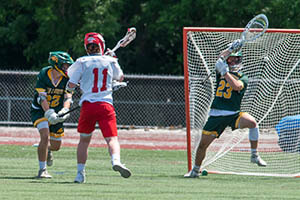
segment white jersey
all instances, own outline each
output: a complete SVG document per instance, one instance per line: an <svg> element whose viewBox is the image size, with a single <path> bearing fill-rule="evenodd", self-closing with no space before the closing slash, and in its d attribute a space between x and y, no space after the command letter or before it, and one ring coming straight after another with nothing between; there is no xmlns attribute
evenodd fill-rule
<svg viewBox="0 0 300 200"><path fill-rule="evenodd" d="M70 83L79 84L82 91L82 95L79 104L80 106L84 101L95 102L107 102L113 105L112 90L112 80L119 80L123 76L123 72L121 69L117 59L110 56L102 55L91 55L78 58L68 69L68 74Z"/></svg>

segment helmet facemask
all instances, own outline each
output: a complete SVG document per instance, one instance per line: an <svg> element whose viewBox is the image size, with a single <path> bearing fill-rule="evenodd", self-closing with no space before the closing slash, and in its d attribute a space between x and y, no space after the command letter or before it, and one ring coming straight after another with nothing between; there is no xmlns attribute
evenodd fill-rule
<svg viewBox="0 0 300 200"><path fill-rule="evenodd" d="M105 50L105 41L101 34L93 32L86 34L84 40L84 44L87 54L99 54L103 55ZM99 51L96 47L95 49L95 44L99 49Z"/></svg>
<svg viewBox="0 0 300 200"><path fill-rule="evenodd" d="M232 72L238 72L242 67L242 56L241 52L238 52L234 53L230 54L230 55L227 59L226 61L229 67L229 70Z"/></svg>
<svg viewBox="0 0 300 200"><path fill-rule="evenodd" d="M92 43L91 44L87 44L86 47L86 51L88 55L95 54L102 54L100 53L101 51L99 47L99 45Z"/></svg>

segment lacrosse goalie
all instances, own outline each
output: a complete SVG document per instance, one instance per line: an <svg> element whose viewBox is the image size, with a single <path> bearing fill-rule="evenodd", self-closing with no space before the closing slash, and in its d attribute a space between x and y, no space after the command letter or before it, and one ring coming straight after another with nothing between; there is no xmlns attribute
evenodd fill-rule
<svg viewBox="0 0 300 200"><path fill-rule="evenodd" d="M248 84L248 77L241 72L242 66L242 56L240 40L236 40L225 50L221 54L215 65L217 74L216 75L216 89L214 98L209 115L209 117L203 129L201 139L196 152L195 163L192 170L183 177L194 178L199 177L200 168L206 154L206 151L209 146L215 139L219 138L224 131L226 127L230 126L232 130L238 129L249 128L249 138L251 151L250 162L255 163L259 166L265 167L267 164L259 155L257 151L259 134L259 129L255 118L249 114L240 110L242 100Z"/></svg>

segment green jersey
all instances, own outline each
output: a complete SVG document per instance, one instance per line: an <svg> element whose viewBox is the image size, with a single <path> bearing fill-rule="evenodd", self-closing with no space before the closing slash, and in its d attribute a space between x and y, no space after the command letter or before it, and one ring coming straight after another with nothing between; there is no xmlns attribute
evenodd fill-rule
<svg viewBox="0 0 300 200"><path fill-rule="evenodd" d="M37 77L36 87L35 87L33 103L32 104L32 108L35 109L42 109L41 105L38 104L37 100L40 92L45 92L47 95L47 100L50 108L54 109L56 113L57 112L58 112L63 108L64 100L64 96L66 92L65 88L67 83L69 79L63 76L61 76L59 80L55 83L52 78L51 74L52 70L55 70L50 66L46 67L44 67L40 72Z"/></svg>
<svg viewBox="0 0 300 200"><path fill-rule="evenodd" d="M248 77L244 74L241 72L229 72L234 78L243 82L243 89L239 91L234 91L233 89L223 76L217 73L216 82L216 87L215 96L212 105L211 104L211 109L225 110L232 111L240 111L240 105L248 84Z"/></svg>

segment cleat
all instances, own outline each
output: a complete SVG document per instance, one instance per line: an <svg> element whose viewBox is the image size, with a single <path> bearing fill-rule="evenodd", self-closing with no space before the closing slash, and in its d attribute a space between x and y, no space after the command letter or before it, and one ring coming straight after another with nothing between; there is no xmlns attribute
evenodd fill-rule
<svg viewBox="0 0 300 200"><path fill-rule="evenodd" d="M74 181L74 183L85 183L85 177L86 179L85 175L85 171L79 171L81 172L77 172L77 175Z"/></svg>
<svg viewBox="0 0 300 200"><path fill-rule="evenodd" d="M41 169L39 170L37 178L52 178L52 177L48 172L46 168L45 169Z"/></svg>
<svg viewBox="0 0 300 200"><path fill-rule="evenodd" d="M112 166L112 167L114 171L118 171L121 175L121 176L125 178L129 178L131 175L131 174L130 170L123 165L124 164L118 163L120 164L116 164Z"/></svg>
<svg viewBox="0 0 300 200"><path fill-rule="evenodd" d="M186 175L185 173L184 178L198 178L199 176L199 172L197 172L193 170L189 171Z"/></svg>
<svg viewBox="0 0 300 200"><path fill-rule="evenodd" d="M259 166L266 167L267 165L267 164L259 155L253 154L251 156L251 162L254 163L255 163Z"/></svg>
<svg viewBox="0 0 300 200"><path fill-rule="evenodd" d="M52 166L53 164L53 154L50 149L49 151L48 149L47 162L47 166Z"/></svg>

